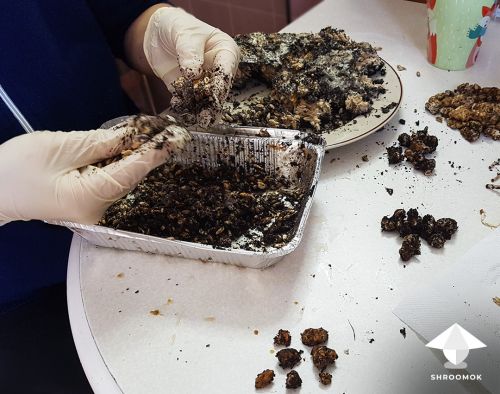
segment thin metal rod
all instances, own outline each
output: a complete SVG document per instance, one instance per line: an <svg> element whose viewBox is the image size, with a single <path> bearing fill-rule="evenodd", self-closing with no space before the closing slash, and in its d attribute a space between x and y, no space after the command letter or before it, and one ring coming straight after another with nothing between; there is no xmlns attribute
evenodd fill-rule
<svg viewBox="0 0 500 394"><path fill-rule="evenodd" d="M18 121L25 131L27 133L31 133L35 131L17 107L10 98L6 92L0 84L0 97L11 112Z"/></svg>

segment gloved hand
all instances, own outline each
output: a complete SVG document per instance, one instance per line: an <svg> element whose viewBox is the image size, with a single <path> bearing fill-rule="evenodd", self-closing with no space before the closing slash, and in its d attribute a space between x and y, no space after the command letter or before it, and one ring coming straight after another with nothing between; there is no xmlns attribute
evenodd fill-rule
<svg viewBox="0 0 500 394"><path fill-rule="evenodd" d="M203 70L220 70L215 77L220 79L220 83L215 83L216 86L223 86L222 91L218 94L223 102L227 96L231 85L231 80L237 70L240 57L239 47L229 35L201 21L179 8L171 7L162 7L153 13L149 21L144 37L143 48L148 62L154 72L166 85L168 89L172 92L172 82L181 75L190 80L198 78ZM224 74L229 76L229 80L224 80Z"/></svg>
<svg viewBox="0 0 500 394"><path fill-rule="evenodd" d="M132 147L137 129L124 125L107 130L103 129L87 131L59 132L42 131L18 136L0 145L0 222L5 221L38 219L43 220L66 220L86 224L95 224L114 201L122 197L153 169L165 162L172 150L182 146L190 138L184 128L172 124L127 156L101 168L91 165L105 159L113 157Z"/></svg>

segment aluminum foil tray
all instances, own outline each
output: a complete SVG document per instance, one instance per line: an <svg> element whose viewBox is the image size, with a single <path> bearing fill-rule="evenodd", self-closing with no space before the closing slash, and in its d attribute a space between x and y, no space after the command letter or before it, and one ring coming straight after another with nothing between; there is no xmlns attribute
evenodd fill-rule
<svg viewBox="0 0 500 394"><path fill-rule="evenodd" d="M52 223L65 226L95 245L106 247L168 255L237 265L252 268L265 268L275 263L294 250L298 245L302 237L320 173L321 163L324 153L324 141L305 142L303 133L291 130L263 128L226 127L212 130L208 133L192 130L193 139L182 152L173 156L171 161L186 164L195 162L209 167L221 162L236 166L248 162L261 163L271 174L276 173L283 174L309 191L303 203L301 215L295 226L295 234L288 244L278 249L270 249L263 251L252 251L241 249L216 249L209 245L174 240L114 229L98 225L84 225L72 222L58 221ZM296 166L289 165L293 161L298 162ZM298 170L302 176L297 177ZM107 123L108 127L114 125Z"/></svg>

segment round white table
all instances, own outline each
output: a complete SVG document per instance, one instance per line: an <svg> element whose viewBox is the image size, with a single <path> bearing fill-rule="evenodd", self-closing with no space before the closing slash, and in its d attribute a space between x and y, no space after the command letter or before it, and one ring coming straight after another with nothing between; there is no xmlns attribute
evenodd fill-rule
<svg viewBox="0 0 500 394"><path fill-rule="evenodd" d="M307 351L297 369L303 380L302 393L328 392L337 393L449 393L485 392L477 383L431 382L428 375L442 370L442 360L409 328L405 339L399 332L405 326L391 311L409 291L423 284L450 266L473 245L492 231L480 223L479 209L485 209L491 221L500 221L499 195L483 187L492 178L487 166L500 156L500 143L485 139L472 144L425 112L424 103L432 94L452 88L465 81L499 87L500 24L491 22L477 65L465 72L445 72L426 63L426 6L399 0L326 0L286 28L287 32L316 31L327 25L344 28L354 40L365 40L383 48L381 54L390 64L407 67L399 73L404 85L404 99L399 114L382 130L358 142L329 152L325 158L321 177L303 241L296 251L274 266L262 271L169 257L95 247L75 235L69 259L68 276L68 302L72 331L81 361L95 393L252 393L255 375L269 367L277 372L274 383L261 392L285 392L285 373L277 366L272 339L279 328L291 330L293 347L303 350L299 334L305 328L322 326L330 331L329 345L339 353L331 386L321 386ZM413 207L439 217L454 217L461 228L442 250L432 249L423 242L421 255L404 264L398 258L399 239L395 235L380 233L380 218L398 209ZM404 165L389 166L384 153L401 132L424 128L439 138L435 175L427 177ZM387 193L385 187L394 189L393 196ZM368 155L367 163L360 158Z"/></svg>

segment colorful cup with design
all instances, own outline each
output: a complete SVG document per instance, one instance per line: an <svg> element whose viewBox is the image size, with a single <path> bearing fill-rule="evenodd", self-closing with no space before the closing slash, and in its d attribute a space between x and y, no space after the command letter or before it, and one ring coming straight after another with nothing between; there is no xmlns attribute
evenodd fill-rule
<svg viewBox="0 0 500 394"><path fill-rule="evenodd" d="M472 66L477 58L487 26L496 8L496 0L427 0L428 20L428 33L427 56L430 63L439 68L449 70L462 70Z"/></svg>

